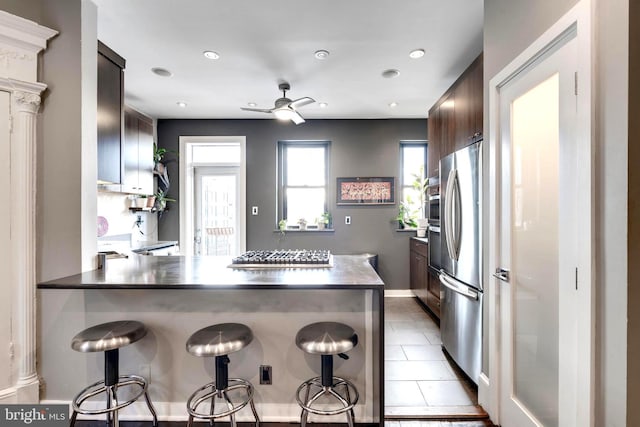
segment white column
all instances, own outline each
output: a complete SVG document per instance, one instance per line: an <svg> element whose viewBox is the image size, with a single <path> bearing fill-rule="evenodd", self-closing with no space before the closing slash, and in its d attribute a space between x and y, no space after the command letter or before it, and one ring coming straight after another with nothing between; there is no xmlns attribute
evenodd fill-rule
<svg viewBox="0 0 640 427"><path fill-rule="evenodd" d="M14 332L17 339L15 343L16 364L18 368L17 388L26 392L23 397L28 401L38 401L38 375L36 369L36 277L35 240L36 220L36 116L41 100L39 92L14 91L12 98L11 179L11 222L12 242L14 273L14 288L17 292L16 328Z"/></svg>
<svg viewBox="0 0 640 427"><path fill-rule="evenodd" d="M11 103L9 117L0 117L3 123L10 123L9 147L9 171L4 171L4 186L7 204L6 211L10 220L9 233L3 233L0 243L6 248L11 265L10 272L5 272L9 279L5 289L11 297L11 310L2 317L2 337L0 348L10 350L11 366L1 366L0 370L7 370L11 380L11 387L0 390L0 403L39 403L39 378L36 369L36 261L35 257L36 231L36 117L41 101L40 94L46 89L46 85L37 81L38 73L38 53L46 48L47 40L56 35L57 31L41 26L37 23L0 10L0 91L11 93Z"/></svg>

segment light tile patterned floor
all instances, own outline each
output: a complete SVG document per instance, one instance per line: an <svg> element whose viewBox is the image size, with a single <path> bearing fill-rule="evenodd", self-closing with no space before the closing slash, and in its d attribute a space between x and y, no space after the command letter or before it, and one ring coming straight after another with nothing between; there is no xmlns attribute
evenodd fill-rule
<svg viewBox="0 0 640 427"><path fill-rule="evenodd" d="M416 414L424 413L427 409L431 415L438 406L449 415L452 407L475 407L477 403L477 388L445 356L441 347L439 326L414 298L385 298L385 413L388 415L399 411L405 414L410 413L412 408L416 410ZM492 425L490 424L472 424L474 421L466 421L472 425ZM404 421L401 427L406 427ZM393 427L386 423L387 427Z"/></svg>

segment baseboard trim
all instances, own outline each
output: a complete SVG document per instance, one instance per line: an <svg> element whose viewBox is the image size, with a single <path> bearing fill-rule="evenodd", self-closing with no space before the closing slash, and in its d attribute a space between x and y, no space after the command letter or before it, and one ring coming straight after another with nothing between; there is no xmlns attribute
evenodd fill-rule
<svg viewBox="0 0 640 427"><path fill-rule="evenodd" d="M399 297L405 298L409 297L413 297L415 296L412 290L410 289L393 290L389 289L385 289L384 293L384 297L392 297L390 298Z"/></svg>

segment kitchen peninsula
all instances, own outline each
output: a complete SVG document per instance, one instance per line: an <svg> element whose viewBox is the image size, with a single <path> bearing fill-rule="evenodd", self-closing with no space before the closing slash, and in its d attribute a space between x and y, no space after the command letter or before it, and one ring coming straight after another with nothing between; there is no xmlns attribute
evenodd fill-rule
<svg viewBox="0 0 640 427"><path fill-rule="evenodd" d="M102 377L102 354L73 352L69 346L72 337L83 328L104 322L127 319L143 321L150 330L146 338L121 350L121 373L137 373L150 379L149 391L161 420L186 420L185 402L190 394L216 372L212 361L193 357L185 351L185 341L196 330L215 323L234 322L244 323L253 330L255 339L244 351L231 354L230 375L251 381L255 388L255 400L261 419L268 422L295 422L299 420L300 409L295 401L295 391L302 382L320 372L320 359L299 350L294 343L296 332L307 324L319 321L343 322L355 328L360 342L349 354L350 360L335 359L336 374L353 381L360 393L360 400L355 408L356 422L383 424L383 300L384 284L371 266L366 256L336 255L331 268L231 268L229 257L151 257L134 255L128 259L108 260L105 269L91 271L39 284L39 369L46 386L40 397L43 402L69 402L79 390ZM146 407L133 405L121 414L121 419L146 419ZM272 385L260 385L259 365L272 365ZM251 419L250 412L240 411L238 419L242 421ZM321 419L331 422L333 417Z"/></svg>

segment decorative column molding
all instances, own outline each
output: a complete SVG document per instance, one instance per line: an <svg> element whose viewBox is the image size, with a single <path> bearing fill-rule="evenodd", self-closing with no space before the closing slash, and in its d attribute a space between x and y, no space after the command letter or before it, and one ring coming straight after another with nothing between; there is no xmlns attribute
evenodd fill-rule
<svg viewBox="0 0 640 427"><path fill-rule="evenodd" d="M12 96L12 98L15 102L18 111L28 113L32 115L36 114L39 108L41 102L41 98L39 93L26 92L22 91L15 91Z"/></svg>
<svg viewBox="0 0 640 427"><path fill-rule="evenodd" d="M13 297L11 303L11 313L3 313L1 328L10 328L10 342L0 342L0 346L13 348L12 367L2 367L11 372L12 382L11 387L0 391L0 403L39 403L39 379L36 367L36 328L37 322L36 289L36 173L37 115L41 101L40 95L46 88L45 84L37 82L37 57L39 52L46 47L47 41L58 32L0 10L0 91L10 93L10 117L0 117L5 124L9 123L9 141L2 145L10 152L9 192L10 196L10 237L4 238L0 243L8 246L11 257L11 266L7 287ZM10 327L6 325L5 320L10 320Z"/></svg>
<svg viewBox="0 0 640 427"><path fill-rule="evenodd" d="M36 217L36 117L41 101L40 92L13 91L12 97L11 176L11 233L20 236L12 249L13 265L26 267L16 270L14 280L17 293L17 327L15 331L17 340L15 343L18 369L18 385L26 385L39 382L36 367L36 257L35 245Z"/></svg>

